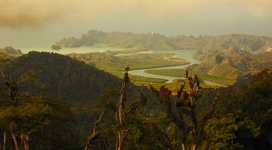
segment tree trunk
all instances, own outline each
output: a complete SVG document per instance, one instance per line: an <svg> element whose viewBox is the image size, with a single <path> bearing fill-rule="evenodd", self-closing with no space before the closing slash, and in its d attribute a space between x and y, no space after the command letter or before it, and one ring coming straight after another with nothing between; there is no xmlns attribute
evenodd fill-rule
<svg viewBox="0 0 272 150"><path fill-rule="evenodd" d="M21 139L24 149L25 150L29 150L29 135L25 134L21 134Z"/></svg>
<svg viewBox="0 0 272 150"><path fill-rule="evenodd" d="M182 146L182 150L186 150L185 145L183 142Z"/></svg>
<svg viewBox="0 0 272 150"><path fill-rule="evenodd" d="M122 150L123 145L125 138L127 135L127 130L123 130L125 129L125 123L124 125L125 117L124 111L125 109L125 103L127 99L127 93L129 81L128 72L129 68L127 67L125 70L124 78L123 81L120 93L119 103L118 101L116 116L117 118L117 124L119 128L119 130L116 137L116 150Z"/></svg>
<svg viewBox="0 0 272 150"><path fill-rule="evenodd" d="M20 150L16 136L12 131L11 134L14 145L15 150Z"/></svg>
<svg viewBox="0 0 272 150"><path fill-rule="evenodd" d="M95 121L93 129L89 137L88 136L87 142L85 146L84 150L90 150L91 148L90 147L93 140L98 136L98 131L97 133L96 129L98 125L102 120L105 113L105 109L99 116L97 120Z"/></svg>
<svg viewBox="0 0 272 150"><path fill-rule="evenodd" d="M127 131L123 130L122 130L118 132L116 142L117 142L116 145L116 150L122 150L123 148L124 141L126 137L127 133Z"/></svg>
<svg viewBox="0 0 272 150"><path fill-rule="evenodd" d="M2 150L6 150L6 148L7 136L6 131L4 131L3 136L3 145Z"/></svg>
<svg viewBox="0 0 272 150"><path fill-rule="evenodd" d="M122 145L121 132L118 132L117 138L116 141L117 139L116 143L117 141L116 146L116 150L122 150Z"/></svg>
<svg viewBox="0 0 272 150"><path fill-rule="evenodd" d="M191 150L196 150L196 144L192 144L192 146Z"/></svg>
<svg viewBox="0 0 272 150"><path fill-rule="evenodd" d="M181 146L181 149L184 150L196 150L196 144L187 144L187 145L183 143Z"/></svg>

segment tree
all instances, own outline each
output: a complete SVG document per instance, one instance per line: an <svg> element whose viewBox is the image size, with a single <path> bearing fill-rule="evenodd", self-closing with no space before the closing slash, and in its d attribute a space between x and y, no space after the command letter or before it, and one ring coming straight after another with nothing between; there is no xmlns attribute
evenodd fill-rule
<svg viewBox="0 0 272 150"><path fill-rule="evenodd" d="M215 110L216 103L214 102L211 104L208 110L205 110L205 113L199 117L202 112L198 109L199 105L199 100L201 96L202 89L199 82L199 77L195 74L194 78L190 76L188 71L186 71L186 77L187 75L186 81L181 84L176 96L173 96L173 93L169 89L164 86L162 86L158 92L155 92L156 95L159 95L160 102L168 106L168 110L167 112L168 116L176 125L180 134L180 146L172 146L175 147L181 147L176 149L189 150L196 150L198 146L200 146L203 141L204 133L204 128L207 123L208 119L211 117ZM185 86L185 83L188 83L188 86Z"/></svg>
<svg viewBox="0 0 272 150"><path fill-rule="evenodd" d="M117 131L116 144L116 150L122 150L122 149L124 142L125 139L127 135L128 130L125 125L125 106L127 98L127 94L129 83L129 77L128 75L129 67L126 67L125 70L122 86L121 88L119 101L117 105L116 119L118 126L119 130Z"/></svg>
<svg viewBox="0 0 272 150"><path fill-rule="evenodd" d="M95 121L94 126L90 134L87 139L87 144L86 142L84 150L89 150L91 149L90 146L94 140L98 137L99 133L99 131L97 131L97 127L102 120L105 113L105 111L102 111L97 120Z"/></svg>
<svg viewBox="0 0 272 150"><path fill-rule="evenodd" d="M22 89L26 88L28 83L35 81L35 77L33 72L29 71L18 75L16 71L6 68L0 71L0 99L2 103L0 105L0 124L1 132L0 132L3 136L3 140L2 144L3 149L9 149L12 147L16 150L24 149L25 150L30 150L30 140L36 140L33 135L40 131L40 130L49 126L53 120L63 120L67 121L66 115L71 115L69 111L69 107L62 105L64 104L53 103L46 98L38 96L34 96L30 93L23 92ZM7 140L10 136L12 140L12 144L11 141ZM63 107L67 107L67 109L61 108Z"/></svg>
<svg viewBox="0 0 272 150"><path fill-rule="evenodd" d="M51 49L57 51L61 49L62 49L62 47L58 45L55 44L51 46Z"/></svg>
<svg viewBox="0 0 272 150"><path fill-rule="evenodd" d="M104 102L103 103L106 107L101 109L101 112L98 118L94 122L89 135L87 138L87 142L84 148L85 150L89 150L93 148L96 149L106 147L111 147L108 145L103 145L103 141L107 141L104 139L108 139L108 141L114 141L111 136L115 135L115 149L120 150L125 149L126 146L131 146L130 143L137 143L137 140L141 134L139 126L143 127L143 125L138 117L142 115L141 112L145 105L147 100L142 89L138 89L137 93L139 93L139 100L134 99L134 101L130 102L127 101L128 95L128 91L130 83L128 73L129 69L128 66L125 70L124 76L120 92L116 95L119 95L119 101L111 103L110 101ZM106 98L107 99L113 95L105 93L107 95ZM113 119L113 113L115 117Z"/></svg>

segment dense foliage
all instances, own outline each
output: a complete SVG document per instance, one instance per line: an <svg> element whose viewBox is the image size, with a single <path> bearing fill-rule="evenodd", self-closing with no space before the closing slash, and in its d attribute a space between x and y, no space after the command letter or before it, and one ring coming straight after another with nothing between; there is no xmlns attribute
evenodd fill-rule
<svg viewBox="0 0 272 150"><path fill-rule="evenodd" d="M188 81L181 83L179 88L174 92L163 86L159 90L152 87L148 89L141 87L137 87L130 83L129 77L126 73L123 81L93 67L65 56L54 54L34 52L15 59L6 64L1 68L0 97L0 144L2 149L17 149L62 150L90 149L114 149L122 144L122 149L157 150L163 150L167 149L174 150L182 149L217 150L231 149L236 150L252 150L259 149L270 150L272 146L272 133L271 129L272 123L272 70L265 70L254 75L242 76L233 86L216 89L206 89L201 86L199 76L186 76ZM119 122L122 115L122 123Z"/></svg>
<svg viewBox="0 0 272 150"><path fill-rule="evenodd" d="M23 76L30 75L36 80L34 81L25 82L26 86L20 90L30 93L37 96L44 96L52 98L58 98L65 99L67 103L72 102L91 102L96 100L105 89L109 89L118 86L120 82L117 78L111 75L86 64L82 62L77 61L66 56L56 54L44 53L32 52L16 59L9 64L5 71L15 78L18 78Z"/></svg>

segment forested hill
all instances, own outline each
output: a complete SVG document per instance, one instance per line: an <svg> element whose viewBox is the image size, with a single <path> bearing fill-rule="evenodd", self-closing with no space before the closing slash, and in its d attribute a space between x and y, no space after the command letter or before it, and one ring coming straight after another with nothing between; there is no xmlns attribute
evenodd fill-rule
<svg viewBox="0 0 272 150"><path fill-rule="evenodd" d="M166 36L161 34L155 33L148 33L142 34L122 32L105 32L92 30L84 34L80 37L68 37L63 39L53 44L62 47L81 47L85 46L104 47L114 48L137 49L165 50L197 49L195 50L217 50L229 48L233 48L238 49L252 51L263 51L271 49L272 45L272 38L270 37L258 36L241 34L237 34L214 36Z"/></svg>
<svg viewBox="0 0 272 150"><path fill-rule="evenodd" d="M10 79L8 83L0 81L0 94L9 93L7 97L0 97L0 119L1 135L8 134L7 149L13 149L14 145L19 145L25 140L18 137L26 136L30 140L25 141L31 149L48 150L56 149L75 150L83 149L87 142L92 149L115 149L118 130L120 126L115 117L121 103L117 101L120 96L121 81L109 74L66 56L48 53L32 52L15 59L8 65L4 72ZM216 89L203 89L197 85L195 78L192 85L189 77L189 86L182 85L175 97L166 87L162 87L158 90L151 87L151 92L140 92L140 98L133 96L134 86L126 92L128 102L134 101L134 103L126 103L123 108L126 115L125 125L127 136L124 141L124 149L150 149L163 150L167 149L176 150L181 149L182 145L195 145L197 150L223 150L227 149L252 150L260 149L265 150L271 150L272 146L271 138L272 112L272 70L266 70L253 75L240 77L237 83L229 87ZM82 108L95 101L101 102L99 106ZM67 100L68 105L58 104L58 99ZM10 91L19 92L15 99ZM101 101L101 94L105 95L106 101ZM18 83L18 88L13 87L14 82ZM80 102L84 105L74 105ZM183 87L191 89L186 91ZM116 101L108 101L112 98Z"/></svg>
<svg viewBox="0 0 272 150"><path fill-rule="evenodd" d="M84 103L92 102L99 98L100 95L106 91L112 89L118 90L121 85L121 80L109 74L95 68L84 63L73 59L67 56L56 54L48 53L30 52L29 54L16 58L9 66L7 70L9 71L11 76L16 79L26 78L30 79L24 85L23 91L31 93L35 95L44 96L54 98L58 98L67 100L71 102L86 102Z"/></svg>
<svg viewBox="0 0 272 150"><path fill-rule="evenodd" d="M196 106L199 116L203 116L204 112L210 109L214 108L214 111L208 115L210 119L205 118L207 122L203 127L205 131L202 137L202 142L200 150L209 149L213 150L216 149L230 149L253 150L261 149L264 150L270 150L272 147L272 140L271 142L272 133L271 129L272 123L272 113L271 109L272 103L272 74L271 70L265 70L254 75L251 75L240 77L236 84L226 88L215 89L204 91ZM205 147L208 142L209 144L209 148ZM200 127L202 122L199 122Z"/></svg>
<svg viewBox="0 0 272 150"><path fill-rule="evenodd" d="M13 48L14 47L3 47L5 48L0 48L0 55L6 55L12 57L16 57L22 55L22 54L21 50Z"/></svg>
<svg viewBox="0 0 272 150"><path fill-rule="evenodd" d="M5 48L0 48L0 68L6 65L7 62L8 64L8 62L16 57L21 56L22 54L22 52L18 49L16 49L12 47L3 47Z"/></svg>
<svg viewBox="0 0 272 150"><path fill-rule="evenodd" d="M270 68L272 67L272 52L262 52L257 54L253 54L245 51L238 51L234 49L224 49L220 50L207 52L200 52L197 54L198 59L201 60L201 64L190 67L199 72L205 72L209 75L214 76L220 77L218 78L232 79L236 80L237 77L245 75L249 73L254 73L259 72L265 69Z"/></svg>

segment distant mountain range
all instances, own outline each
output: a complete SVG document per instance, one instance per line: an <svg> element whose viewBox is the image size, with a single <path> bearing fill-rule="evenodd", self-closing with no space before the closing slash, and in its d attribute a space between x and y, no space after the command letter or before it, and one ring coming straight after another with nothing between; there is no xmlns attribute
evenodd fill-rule
<svg viewBox="0 0 272 150"><path fill-rule="evenodd" d="M230 48L249 51L251 52L266 51L271 50L272 46L272 38L270 37L250 35L240 34L223 35L215 36L185 36L181 35L177 36L166 36L161 34L155 33L145 33L145 34L125 32L107 32L92 30L84 34L80 37L66 37L59 41L54 44L56 46L73 48L74 47L84 47L88 46L92 47L110 47L114 48L135 49L140 49L163 50L179 50L183 49L194 50L217 50Z"/></svg>

